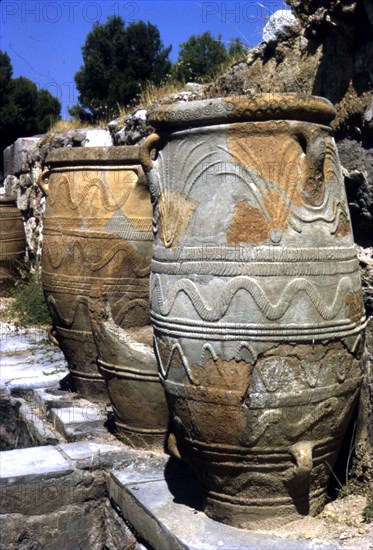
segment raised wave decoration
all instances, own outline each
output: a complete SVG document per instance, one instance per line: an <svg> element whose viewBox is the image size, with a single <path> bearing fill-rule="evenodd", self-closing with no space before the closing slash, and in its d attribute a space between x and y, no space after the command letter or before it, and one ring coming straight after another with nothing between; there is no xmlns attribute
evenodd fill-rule
<svg viewBox="0 0 373 550"><path fill-rule="evenodd" d="M65 174L61 174L58 182L58 186L55 186L55 193L53 187L48 199L51 206L54 206L55 203L61 201L61 197L62 189L64 189L67 202L72 211L78 209L88 195L91 189L95 188L99 190L102 198L101 202L106 209L110 211L114 211L124 205L133 189L131 185L126 186L122 193L111 202L109 197L110 191L105 187L104 183L101 179L97 179L87 182L77 193L73 193L71 188L72 184L69 178ZM76 197L72 196L76 194Z"/></svg>
<svg viewBox="0 0 373 550"><path fill-rule="evenodd" d="M84 266L91 271L97 271L101 269L109 263L121 252L125 252L127 258L134 273L139 277L144 277L148 275L150 270L149 262L144 262L144 257L126 242L117 242L105 253L102 247L97 255L97 248L94 255L96 259L99 255L99 260L93 260L89 253L88 247L78 239L66 245L63 245L64 254L56 253L55 243L48 244L48 242L44 244L43 250L43 254L48 257L51 264L54 269L59 269L69 259L75 261L75 251L83 258ZM62 250L61 246L58 250Z"/></svg>
<svg viewBox="0 0 373 550"><path fill-rule="evenodd" d="M261 313L269 320L278 320L286 313L297 293L303 292L314 306L321 317L326 320L331 320L335 318L343 303L342 299L349 292L354 292L354 285L350 278L344 277L338 283L333 300L330 304L326 304L325 298L311 281L303 278L295 278L286 285L276 303L272 303L259 283L253 277L240 276L228 281L218 295L214 294L212 306L203 298L196 284L188 279L181 279L173 285L168 285L166 294L162 289L160 277L155 274L153 286L153 304L156 303L162 315L166 316L170 313L179 294L182 293L186 295L202 320L212 322L220 320L227 312L234 297L239 291L243 291L251 296Z"/></svg>

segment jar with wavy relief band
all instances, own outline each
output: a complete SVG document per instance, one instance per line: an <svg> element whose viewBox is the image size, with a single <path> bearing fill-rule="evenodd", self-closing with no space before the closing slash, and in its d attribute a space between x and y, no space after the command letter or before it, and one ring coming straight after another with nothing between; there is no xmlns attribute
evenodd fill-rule
<svg viewBox="0 0 373 550"><path fill-rule="evenodd" d="M26 250L26 243L25 232L21 213L17 207L15 199L8 197L0 196L0 295L6 296L10 293L13 283L14 272L17 262L21 262L24 258Z"/></svg>
<svg viewBox="0 0 373 550"><path fill-rule="evenodd" d="M91 400L108 401L104 380L97 369L96 360L97 353L91 329L88 302L92 288L99 285L102 293L109 300L115 321L120 326L132 327L149 324L149 270L153 237L151 223L151 204L143 171L139 163L139 150L135 147L61 148L48 155L46 162L49 168L42 176L40 184L47 194L42 261L42 282L47 303L53 319L55 335L67 359L75 390Z"/></svg>
<svg viewBox="0 0 373 550"><path fill-rule="evenodd" d="M290 94L261 94L253 96L231 97L155 107L149 114L149 121L159 133L149 137L141 152L153 198L155 233L151 280L151 317L155 334L155 349L180 453L195 469L206 495L206 513L215 519L243 528L314 514L324 505L329 477L357 400L362 375L359 362L365 321L359 273L340 163L329 123L335 115L333 106L323 98Z"/></svg>

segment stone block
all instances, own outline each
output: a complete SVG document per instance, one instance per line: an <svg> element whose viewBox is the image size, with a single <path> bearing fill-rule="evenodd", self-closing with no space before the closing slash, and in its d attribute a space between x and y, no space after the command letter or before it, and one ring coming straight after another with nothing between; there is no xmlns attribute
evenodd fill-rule
<svg viewBox="0 0 373 550"><path fill-rule="evenodd" d="M58 477L71 473L73 469L66 459L52 446L46 446L42 447L34 447L1 452L0 465L0 485L7 485L11 484Z"/></svg>
<svg viewBox="0 0 373 550"><path fill-rule="evenodd" d="M18 409L18 417L20 424L19 430L23 429L27 434L31 441L31 445L56 445L60 440L57 434L51 430L44 416L44 411L41 409L36 407L34 403L30 404L24 400L18 398L18 402L20 402L20 406Z"/></svg>
<svg viewBox="0 0 373 550"><path fill-rule="evenodd" d="M17 177L11 175L7 175L9 176L4 177L4 186L5 196L11 198L14 200L18 199L17 198L17 190L19 186L19 181Z"/></svg>
<svg viewBox="0 0 373 550"><path fill-rule="evenodd" d="M26 516L49 514L72 505L83 505L85 502L94 500L98 501L106 495L106 487L104 476L96 472L89 472L76 470L61 477L35 478L6 486L0 486L1 496L1 513L8 514L20 513Z"/></svg>
<svg viewBox="0 0 373 550"><path fill-rule="evenodd" d="M164 470L159 466L153 470L153 476L141 473L132 468L112 472L109 484L109 495L120 509L123 515L143 539L154 548L165 550L209 550L218 548L224 550L316 550L337 550L336 546L322 542L284 539L235 528L215 521L207 517L202 511L202 499L191 471L183 464L170 461ZM144 460L145 472L147 472L146 464Z"/></svg>
<svg viewBox="0 0 373 550"><path fill-rule="evenodd" d="M109 130L99 129L86 130L86 140L85 147L112 146L112 141Z"/></svg>
<svg viewBox="0 0 373 550"><path fill-rule="evenodd" d="M280 40L285 40L294 33L297 26L297 19L290 10L279 10L271 15L263 30L263 36L262 38L264 43L276 42Z"/></svg>
<svg viewBox="0 0 373 550"><path fill-rule="evenodd" d="M54 387L67 373L62 368L56 372L47 372L47 374L42 376L32 376L31 370L28 371L29 377L20 378L13 380L8 383L8 388L14 395L26 393L33 390L36 387L45 387L43 388Z"/></svg>
<svg viewBox="0 0 373 550"><path fill-rule="evenodd" d="M50 412L51 420L58 431L69 441L76 441L92 437L106 436L107 430L104 425L107 420L107 416L101 412L100 408L94 404L87 401L86 405L74 404L70 407L56 408L52 408Z"/></svg>
<svg viewBox="0 0 373 550"><path fill-rule="evenodd" d="M63 454L69 461L74 463L74 466L80 469L90 469L112 467L120 464L121 466L128 464L141 456L141 453L124 445L114 445L89 441L81 441L65 444L60 444L59 448Z"/></svg>
<svg viewBox="0 0 373 550"><path fill-rule="evenodd" d="M26 519L22 514L10 514L0 517L1 541L1 547L8 550L28 550L33 549L66 550L78 549L83 550L89 550L103 548L105 543L105 531L104 516L102 512L102 505L95 502L90 502L80 506L71 506L63 510L48 514L31 516Z"/></svg>
<svg viewBox="0 0 373 550"><path fill-rule="evenodd" d="M4 176L11 175L19 175L17 174L28 172L31 164L36 161L37 147L43 136L39 136L27 137L18 139L4 150Z"/></svg>
<svg viewBox="0 0 373 550"><path fill-rule="evenodd" d="M36 388L32 391L33 399L34 403L41 408L47 413L51 408L62 408L71 406L78 397L78 394L74 393L64 390L60 389L58 385L54 385L50 387L42 387Z"/></svg>

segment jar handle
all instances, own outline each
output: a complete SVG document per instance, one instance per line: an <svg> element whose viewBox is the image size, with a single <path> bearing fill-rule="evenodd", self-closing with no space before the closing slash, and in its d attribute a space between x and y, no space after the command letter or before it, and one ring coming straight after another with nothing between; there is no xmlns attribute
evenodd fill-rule
<svg viewBox="0 0 373 550"><path fill-rule="evenodd" d="M140 146L140 161L145 171L146 172L150 172L153 167L153 160L151 157L151 150L155 149L155 145L160 141L160 137L157 133L152 133L146 138Z"/></svg>
<svg viewBox="0 0 373 550"><path fill-rule="evenodd" d="M52 326L48 328L48 335L49 341L57 347L60 347L60 345L57 339L54 335L53 333L55 329L55 328L52 324Z"/></svg>
<svg viewBox="0 0 373 550"><path fill-rule="evenodd" d="M136 174L138 179L137 180L137 184L146 187L148 186L146 175L142 166L143 165L140 165L133 168L133 170Z"/></svg>
<svg viewBox="0 0 373 550"><path fill-rule="evenodd" d="M49 194L49 189L48 185L49 184L44 181L49 178L50 170L48 169L44 169L42 173L39 176L37 182L38 185L41 190L46 198Z"/></svg>
<svg viewBox="0 0 373 550"><path fill-rule="evenodd" d="M305 473L311 473L313 461L312 454L315 443L312 441L300 441L290 447L289 450L295 459L298 468L300 472Z"/></svg>

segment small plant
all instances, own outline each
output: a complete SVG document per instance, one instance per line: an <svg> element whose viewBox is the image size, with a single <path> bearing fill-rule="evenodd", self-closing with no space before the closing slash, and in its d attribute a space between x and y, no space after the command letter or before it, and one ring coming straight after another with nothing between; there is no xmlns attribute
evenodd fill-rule
<svg viewBox="0 0 373 550"><path fill-rule="evenodd" d="M362 512L363 519L365 523L371 523L373 520L373 496L369 497L368 498L367 504L364 508Z"/></svg>
<svg viewBox="0 0 373 550"><path fill-rule="evenodd" d="M346 464L345 469L344 483L340 480L328 462L326 460L326 465L327 465L332 475L336 481L339 487L338 492L340 497L345 497L357 492L357 488L354 482L350 478L349 474L351 465L351 461L352 457L355 447L356 423L356 421L353 426L350 443Z"/></svg>
<svg viewBox="0 0 373 550"><path fill-rule="evenodd" d="M8 314L13 320L17 320L22 326L39 325L46 325L51 323L51 319L46 305L41 284L41 277L40 270L36 267L34 270L30 271L21 279L16 282L15 288L13 294L14 301L9 305Z"/></svg>

